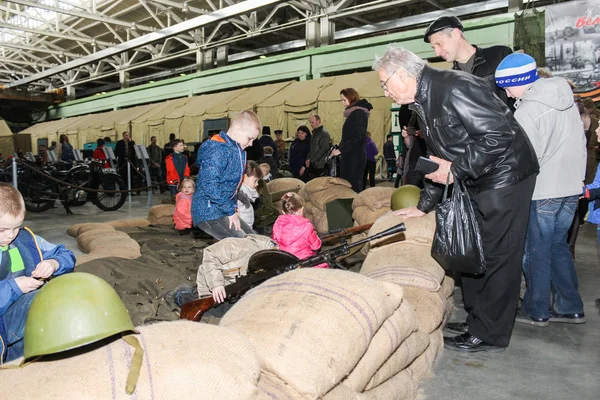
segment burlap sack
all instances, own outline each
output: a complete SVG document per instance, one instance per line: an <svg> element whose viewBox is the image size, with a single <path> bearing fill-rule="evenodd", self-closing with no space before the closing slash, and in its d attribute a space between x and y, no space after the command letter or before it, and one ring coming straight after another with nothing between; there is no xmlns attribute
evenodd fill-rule
<svg viewBox="0 0 600 400"><path fill-rule="evenodd" d="M303 186L303 187L299 189L298 194L302 199L303 200L306 202L309 198L308 194L306 193L305 186Z"/></svg>
<svg viewBox="0 0 600 400"><path fill-rule="evenodd" d="M397 309L402 299L401 294L396 285L381 283L357 274L338 270L310 268L292 271L271 279L247 293L222 319L221 325L235 329L248 337L258 352L264 364L264 369L274 374L308 398L322 396L348 375L367 349L373 336L386 319Z"/></svg>
<svg viewBox="0 0 600 400"><path fill-rule="evenodd" d="M441 329L438 329L430 335L430 344L425 351L410 364L406 369L415 383L418 383L428 376L432 373L434 363L437 356L443 348L443 334Z"/></svg>
<svg viewBox="0 0 600 400"><path fill-rule="evenodd" d="M442 299L438 292L429 292L421 289L409 287L404 287L404 299L410 303L413 307L417 320L418 329L423 332L430 333L439 327L443 321L446 310L446 299Z"/></svg>
<svg viewBox="0 0 600 400"><path fill-rule="evenodd" d="M76 257L76 264L74 265L78 266L97 259L105 258L110 257L110 255L103 253L94 252L94 253L85 254L81 256Z"/></svg>
<svg viewBox="0 0 600 400"><path fill-rule="evenodd" d="M112 230L99 229L85 232L79 235L77 238L78 247L84 252L87 253L91 252L93 247L98 247L99 243L109 241L113 242L121 240L126 241L130 239L129 235L123 232Z"/></svg>
<svg viewBox="0 0 600 400"><path fill-rule="evenodd" d="M442 322L440 326L441 327L445 326L451 317L455 309L454 302L454 298L451 296L444 301L445 305L444 316Z"/></svg>
<svg viewBox="0 0 600 400"><path fill-rule="evenodd" d="M412 378L408 371L404 370L378 386L361 394L360 399L363 400L411 400L417 398L418 384Z"/></svg>
<svg viewBox="0 0 600 400"><path fill-rule="evenodd" d="M112 226L106 223L84 223L80 224L76 224L68 228L67 233L71 236L76 237L81 234L89 231L96 230L116 230Z"/></svg>
<svg viewBox="0 0 600 400"><path fill-rule="evenodd" d="M382 208L374 211L370 209L366 206L359 206L354 208L352 216L354 220L358 222L360 226L361 225L373 223L379 218L389 212L390 208Z"/></svg>
<svg viewBox="0 0 600 400"><path fill-rule="evenodd" d="M360 394L353 391L346 385L344 383L340 383L329 392L321 399L326 400L359 400L362 398Z"/></svg>
<svg viewBox="0 0 600 400"><path fill-rule="evenodd" d="M163 216L165 217L154 218L150 221L149 219L150 225L158 226L163 225L170 226L174 226L173 216Z"/></svg>
<svg viewBox="0 0 600 400"><path fill-rule="evenodd" d="M130 228L137 227L145 227L149 225L151 223L146 219L125 219L121 220L115 220L108 223L116 229Z"/></svg>
<svg viewBox="0 0 600 400"><path fill-rule="evenodd" d="M126 234L123 236L101 237L94 240L88 241L86 242L89 252L99 251L99 249L107 249L111 251L117 251L122 249L133 250L139 250L140 246L138 242L132 239Z"/></svg>
<svg viewBox="0 0 600 400"><path fill-rule="evenodd" d="M391 197L395 189L391 187L372 187L360 192L354 200L352 206L353 210L359 207L366 206L372 211L377 211L381 209L386 209L389 211L391 208Z"/></svg>
<svg viewBox="0 0 600 400"><path fill-rule="evenodd" d="M379 239L371 242L371 250L375 250L380 244L395 241L402 240L407 243L426 244L431 246L436 227L435 212L430 212L422 217L406 219L402 216L396 216L390 211L378 219L374 224L370 231L370 235L383 231L402 222L406 224L406 231L391 237Z"/></svg>
<svg viewBox="0 0 600 400"><path fill-rule="evenodd" d="M266 396L264 397L273 400L304 400L305 398L298 393L294 388L267 371L263 371L261 374L257 385L259 390Z"/></svg>
<svg viewBox="0 0 600 400"><path fill-rule="evenodd" d="M430 335L424 332L416 331L411 334L385 362L377 372L373 376L366 386L364 390L370 390L378 386L403 370L425 351L430 344Z"/></svg>
<svg viewBox="0 0 600 400"><path fill-rule="evenodd" d="M362 266L360 273L375 279L380 279L396 283L402 286L411 286L420 288L430 291L438 291L440 288L440 284L444 278L445 272L431 256L429 246L419 245L401 242L397 242L386 246L375 251L371 248Z"/></svg>
<svg viewBox="0 0 600 400"><path fill-rule="evenodd" d="M248 340L238 333L226 328L187 321L175 321L139 327L138 339L145 351L134 396L126 395L125 384L134 350L121 339L86 353L56 361L35 362L22 368L0 371L0 388L12 398L25 399L97 400L116 399L184 399L188 398L223 399L256 399L259 394L257 384L260 373L260 361Z"/></svg>
<svg viewBox="0 0 600 400"><path fill-rule="evenodd" d="M129 239L125 241L112 242L108 241L107 242L99 243L93 246L90 254L107 254L107 256L110 256L128 259L135 259L141 256L141 250L139 245L134 239Z"/></svg>
<svg viewBox="0 0 600 400"><path fill-rule="evenodd" d="M278 178L271 181L266 184L268 189L271 194L278 192L289 191L298 192L301 188L305 186L305 184L302 180L294 178Z"/></svg>
<svg viewBox="0 0 600 400"><path fill-rule="evenodd" d="M336 185L330 187L325 190L313 193L310 196L311 202L314 206L322 211L326 211L326 204L334 200L339 199L354 199L357 194L352 189L342 185Z"/></svg>
<svg viewBox="0 0 600 400"><path fill-rule="evenodd" d="M319 233L326 233L329 231L328 226L327 214L319 209L313 206L311 202L306 202L304 208L304 216L311 221L315 229Z"/></svg>
<svg viewBox="0 0 600 400"><path fill-rule="evenodd" d="M153 207L149 210L147 219L149 220L150 224L156 225L156 220L162 217L172 217L174 213L175 206L171 204L160 204L162 205L157 205Z"/></svg>
<svg viewBox="0 0 600 400"><path fill-rule="evenodd" d="M401 343L417 329L416 319L411 307L403 302L399 308L388 318L373 337L367 350L353 370L343 382L346 385L355 392L362 392L365 387L376 372L396 350Z"/></svg>
<svg viewBox="0 0 600 400"><path fill-rule="evenodd" d="M444 298L448 298L452 297L454 293L455 283L453 278L447 275L446 275L442 281L440 292L440 297Z"/></svg>
<svg viewBox="0 0 600 400"><path fill-rule="evenodd" d="M304 187L307 196L311 196L315 193L330 188L331 186L340 185L350 188L352 187L350 183L342 178L332 177L318 177L308 182Z"/></svg>

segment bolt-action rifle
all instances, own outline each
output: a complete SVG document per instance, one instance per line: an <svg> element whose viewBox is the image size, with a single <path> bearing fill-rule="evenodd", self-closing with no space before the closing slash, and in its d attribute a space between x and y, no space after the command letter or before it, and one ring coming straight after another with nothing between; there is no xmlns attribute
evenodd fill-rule
<svg viewBox="0 0 600 400"><path fill-rule="evenodd" d="M299 268L310 268L326 262L331 266L336 266L335 260L339 257L349 254L351 248L355 247L374 240L406 231L405 223L401 223L386 230L350 244L345 242L338 246L323 251L316 255L300 261L292 255L284 252L277 252L286 256L283 259L288 261L275 266L271 263L265 263L265 259L273 259L271 250L265 250L255 253L249 261L247 275L238 277L235 282L225 287L227 295L225 301L233 303L240 299L245 293L269 279L286 272ZM180 318L199 322L204 314L217 304L212 296L208 296L183 304L181 309Z"/></svg>

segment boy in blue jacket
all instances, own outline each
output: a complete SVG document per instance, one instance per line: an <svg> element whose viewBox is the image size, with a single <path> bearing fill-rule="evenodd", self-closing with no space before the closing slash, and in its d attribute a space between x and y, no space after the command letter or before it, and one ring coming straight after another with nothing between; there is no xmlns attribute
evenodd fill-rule
<svg viewBox="0 0 600 400"><path fill-rule="evenodd" d="M18 190L5 183L0 183L0 363L7 362L23 356L23 339L25 322L30 305L39 288L43 285L46 279L73 271L75 263L74 254L62 245L55 245L34 234L26 227L21 227L25 216L25 207L23 199Z"/></svg>

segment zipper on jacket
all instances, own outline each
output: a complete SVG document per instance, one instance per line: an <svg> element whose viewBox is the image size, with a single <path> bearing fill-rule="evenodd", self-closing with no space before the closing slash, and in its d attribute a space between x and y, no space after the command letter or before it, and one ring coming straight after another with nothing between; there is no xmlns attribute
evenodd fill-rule
<svg viewBox="0 0 600 400"><path fill-rule="evenodd" d="M429 146L433 152L437 155L442 155L438 151L437 147L435 146L435 142L431 137L431 132L429 128L429 125L425 117L421 104L415 101L414 103L415 107L415 109L417 112L420 118L425 124L425 136L426 140L429 144Z"/></svg>

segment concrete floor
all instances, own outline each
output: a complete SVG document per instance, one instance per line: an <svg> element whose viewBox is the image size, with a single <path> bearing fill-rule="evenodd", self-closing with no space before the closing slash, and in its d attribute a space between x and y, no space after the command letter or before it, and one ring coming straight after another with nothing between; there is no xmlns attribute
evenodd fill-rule
<svg viewBox="0 0 600 400"><path fill-rule="evenodd" d="M580 325L552 324L544 328L516 324L510 346L505 352L492 354L483 353L465 354L445 350L436 363L434 376L424 381L420 390L421 398L436 399L494 400L499 399L594 400L600 399L600 313L594 302L600 295L600 259L596 243L596 226L586 224L581 228L576 249L576 262L581 293L584 301L587 323ZM148 212L145 196L133 196L133 204L126 203L119 211L105 213L89 203L72 211L76 214L68 216L61 206L40 214L28 213L24 224L51 242L64 244L78 255L82 254L77 248L76 240L66 235L67 226L82 222L104 222L118 219L145 218ZM465 311L459 308L454 314L453 320L465 320ZM455 298L459 307L461 295L458 288ZM160 204L160 196L155 195L154 204Z"/></svg>

